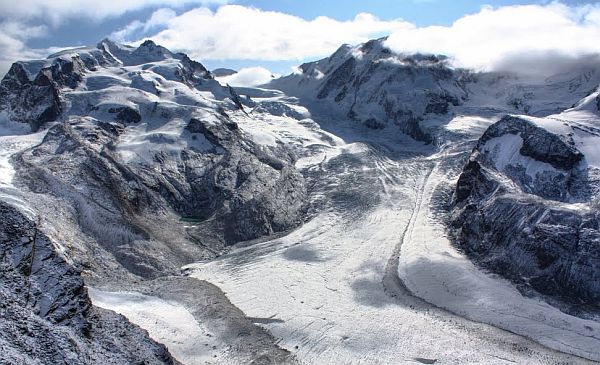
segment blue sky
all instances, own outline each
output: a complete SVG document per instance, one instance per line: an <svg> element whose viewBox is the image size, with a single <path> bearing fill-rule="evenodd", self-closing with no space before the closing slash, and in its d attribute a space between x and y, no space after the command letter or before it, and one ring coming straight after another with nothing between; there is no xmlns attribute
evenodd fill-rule
<svg viewBox="0 0 600 365"><path fill-rule="evenodd" d="M346 20L354 18L357 13L364 12L370 13L384 20L400 18L414 23L419 26L434 25L448 25L465 14L477 12L484 5L502 6L520 4L540 3L540 1L513 1L503 0L499 1L451 0L348 0L341 1L313 0L304 1L291 0L263 0L259 1L237 1L241 5L254 6L266 10L279 11L297 15L309 20L318 16L326 16L340 20Z"/></svg>
<svg viewBox="0 0 600 365"><path fill-rule="evenodd" d="M229 3L258 8L267 11L276 11L294 15L310 20L320 16L325 16L342 21L352 19L359 13L363 12L370 13L383 20L387 20L399 18L412 22L419 26L436 25L449 25L458 18L470 13L476 13L484 5L502 6L509 5L544 3L544 1L490 1L458 0L454 1L442 0L340 0L336 1L320 0L251 0L237 1L233 0ZM67 46L77 46L93 44L116 30L125 26L136 19L146 19L156 10L163 7L159 4L150 6L140 10L130 11L118 16L113 16L96 21L92 21L85 17L74 17L60 23L57 27L53 27L47 36L31 39L28 43L29 47L41 48ZM180 14L197 6L192 4L173 8ZM208 4L208 8L215 9L220 5Z"/></svg>
<svg viewBox="0 0 600 365"><path fill-rule="evenodd" d="M292 65L326 56L343 43L357 43L388 34L403 34L405 42L395 41L399 48L414 51L415 42L423 42L425 51L447 51L444 47L439 50L429 44L432 40L443 45L457 43L439 37L445 32L465 38L458 46L470 45L474 40L469 40L455 23L468 23L466 16L476 14L487 21L472 21L474 32L493 31L485 25L503 17L510 23L511 17L499 10L512 6L522 6L514 18L531 10L522 5L534 4L539 6L539 11L528 18L534 23L557 14L563 18L555 20L557 26L564 26L564 20L574 21L583 31L596 17L593 13L596 9L590 1L563 1L559 3L547 1L403 0L237 0L125 0L104 2L81 0L23 0L0 5L0 73L6 70L9 64L17 59L38 58L60 47L90 45L105 37L111 37L123 42L135 43L149 37L177 51L185 51L211 68L226 67L238 69L251 66L260 66L277 73L288 73ZM498 16L490 20L489 14L481 9L493 9ZM406 41L407 37L415 39L413 43ZM371 15L357 17L361 12ZM581 14L586 14L584 20L579 19ZM519 29L520 24L514 24L514 29ZM531 42L537 43L537 38L531 38ZM553 11L544 13L546 7ZM596 36L588 32L585 36Z"/></svg>

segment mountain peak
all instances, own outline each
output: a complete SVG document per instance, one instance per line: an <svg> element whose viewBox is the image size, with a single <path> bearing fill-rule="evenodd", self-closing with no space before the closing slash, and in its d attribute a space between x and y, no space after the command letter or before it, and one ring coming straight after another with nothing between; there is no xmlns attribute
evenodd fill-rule
<svg viewBox="0 0 600 365"><path fill-rule="evenodd" d="M142 47L155 47L157 46L156 43L149 39L147 40L146 40L139 46Z"/></svg>

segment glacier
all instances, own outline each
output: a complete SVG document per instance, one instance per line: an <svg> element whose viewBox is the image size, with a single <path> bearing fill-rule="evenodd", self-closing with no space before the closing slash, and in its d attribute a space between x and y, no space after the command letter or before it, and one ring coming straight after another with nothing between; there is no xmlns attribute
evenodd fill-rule
<svg viewBox="0 0 600 365"><path fill-rule="evenodd" d="M99 349L121 325L144 345L144 356L153 361L189 364L378 363L585 364L600 360L598 225L597 211L600 123L600 68L575 69L543 79L514 74L457 69L443 55L395 54L379 38L357 46L342 45L332 56L302 65L297 72L257 87L231 87L218 82L232 70L209 71L201 63L148 41L134 47L103 40L98 45L59 52L44 60L16 62L0 84L0 199L4 211L43 231L46 250L58 258L47 269L57 273L67 267L73 280L55 290L54 298L69 299L70 286L83 288L78 298L110 320L90 338L76 331L76 325L47 317L26 299L22 313L14 309L20 299L11 300L7 335L0 336L0 344L11 343L10 360L23 358L23 344L9 342L11 322L42 320L49 331L90 345L56 354L81 359L95 352L116 363L126 361L131 344L125 337L113 358ZM4 228L3 259L22 236ZM5 269L13 275L33 257L30 252ZM3 286L0 294L13 299L15 287ZM50 361L45 351L38 361Z"/></svg>

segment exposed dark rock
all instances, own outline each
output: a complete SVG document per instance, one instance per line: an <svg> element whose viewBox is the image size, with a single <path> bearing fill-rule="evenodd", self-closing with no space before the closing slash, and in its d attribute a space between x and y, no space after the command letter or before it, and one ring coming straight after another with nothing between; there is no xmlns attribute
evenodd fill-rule
<svg viewBox="0 0 600 365"><path fill-rule="evenodd" d="M317 95L317 98L322 99L326 98L332 91L338 88L343 87L351 81L353 77L354 70L356 66L357 62L354 57L350 57L335 70L331 74L327 79Z"/></svg>
<svg viewBox="0 0 600 365"><path fill-rule="evenodd" d="M83 74L86 70L86 67L80 56L76 55L67 60L59 58L47 69L42 69L43 72L51 71L51 79L57 83L61 87L68 87L72 89L76 88L83 78Z"/></svg>
<svg viewBox="0 0 600 365"><path fill-rule="evenodd" d="M128 322L125 318L115 313L92 306L79 271L66 261L51 241L41 230L39 224L30 220L15 209L0 202L0 271L2 278L0 285L0 344L2 348L0 363L64 363L67 358L69 364L140 363L151 364L176 364L165 347L151 340L146 332Z"/></svg>
<svg viewBox="0 0 600 365"><path fill-rule="evenodd" d="M533 123L525 119L511 116L504 116L500 122L494 124L488 128L480 140L480 145L494 138L507 134L520 135L523 139L523 145L519 152L524 156L528 156L536 160L550 164L557 169L570 170L583 160L583 154L574 147L567 141L557 135L537 126Z"/></svg>
<svg viewBox="0 0 600 365"><path fill-rule="evenodd" d="M364 122L365 126L366 126L371 129L383 129L385 126L385 124L380 122L374 118L369 118Z"/></svg>
<svg viewBox="0 0 600 365"><path fill-rule="evenodd" d="M581 165L584 156L562 136L557 135L530 121L521 118L506 116L489 128L480 139L458 180L455 193L452 224L457 245L479 264L516 282L523 287L532 289L575 306L584 305L595 306L600 299L600 230L598 224L600 214L595 208L588 212L564 208L555 202L585 201L590 199L587 174ZM510 161L502 170L498 170L496 156L485 147L496 139L508 135L514 135L522 139L523 144L516 154L552 166L548 171L538 171L534 178L526 174L525 168Z"/></svg>
<svg viewBox="0 0 600 365"><path fill-rule="evenodd" d="M212 79L213 77L211 73L205 66L198 62L191 59L185 54L181 53L176 53L175 57L181 60L183 67L184 72L183 73L184 82L194 82L195 78L208 79Z"/></svg>
<svg viewBox="0 0 600 365"><path fill-rule="evenodd" d="M325 59L300 66L301 75L291 75L272 82L273 87L279 88L293 95L304 96L304 83L313 85L316 99L331 99L332 104L354 120L365 122L367 126L374 127L373 120L383 125L394 124L398 126L399 130L418 140L430 143L434 141L430 132L423 129L420 122L429 114L445 115L449 113L451 107L459 105L468 98L467 84L473 81L468 76L469 72L451 67L445 57L432 55L422 55L402 56L394 53L385 46L385 38L370 41L354 48L347 46L340 47L333 55ZM292 79L298 79L298 88L289 88Z"/></svg>
<svg viewBox="0 0 600 365"><path fill-rule="evenodd" d="M473 199L484 199L497 189L499 185L497 182L487 176L487 175L483 170L481 166L477 161L471 160L464 168L457 182L456 191L456 202L460 203L470 197Z"/></svg>
<svg viewBox="0 0 600 365"><path fill-rule="evenodd" d="M109 108L107 112L115 114L115 121L128 124L132 124L139 123L142 119L140 113L136 110L130 107L119 107L115 108Z"/></svg>
<svg viewBox="0 0 600 365"><path fill-rule="evenodd" d="M302 222L305 192L302 176L291 167L293 159L284 152L278 155L244 140L234 122L221 117L217 123L192 118L187 127L188 139L200 133L214 148L206 151L184 150L180 157L161 154L156 155L156 163L151 169L144 165L126 164L109 148L97 147L114 145L123 127L106 123L92 124L82 121L57 125L51 128L41 144L21 156L19 173L33 191L48 191L69 200L77 210L81 229L93 237L110 253L118 264L133 274L145 277L154 277L162 273L174 273L180 266L205 257L207 246L213 252L219 252L227 245L290 229ZM149 238L157 235L157 224L141 223L161 219L170 210L183 217L193 217L196 223L188 232L191 236L177 238L187 243L166 245ZM101 202L88 199L90 195L104 198Z"/></svg>
<svg viewBox="0 0 600 365"><path fill-rule="evenodd" d="M27 72L21 63L14 63L0 83L0 111L5 111L11 120L26 123L30 125L32 130L35 131L41 127L44 123L56 120L60 116L62 109L59 87L53 80L52 70L48 68L42 69L33 80L30 80Z"/></svg>
<svg viewBox="0 0 600 365"><path fill-rule="evenodd" d="M448 113L450 104L456 106L461 104L457 97L449 95L431 93L427 96L429 100L424 113L444 114Z"/></svg>
<svg viewBox="0 0 600 365"><path fill-rule="evenodd" d="M234 88L229 85L227 85L227 88L229 92L231 99L237 107L239 109L243 111L244 111L244 107L241 99L237 93Z"/></svg>

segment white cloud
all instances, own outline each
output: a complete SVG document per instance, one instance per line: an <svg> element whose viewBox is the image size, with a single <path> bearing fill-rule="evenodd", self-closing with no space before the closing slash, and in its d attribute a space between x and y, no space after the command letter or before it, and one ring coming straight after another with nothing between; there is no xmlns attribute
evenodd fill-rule
<svg viewBox="0 0 600 365"><path fill-rule="evenodd" d="M395 51L408 53L417 52L444 54L454 58L457 65L477 69L513 69L517 66L527 66L530 71L544 72L554 61L573 62L580 56L600 52L600 7L593 5L571 7L554 2L547 5L510 6L497 8L485 7L478 13L462 17L448 27L434 26L399 30L391 35L386 44ZM559 67L557 62L554 68Z"/></svg>
<svg viewBox="0 0 600 365"><path fill-rule="evenodd" d="M137 20L135 20L120 30L113 32L110 36L110 38L120 42L126 41L139 32L147 33L156 28L166 26L170 20L176 17L176 14L174 10L166 8L162 8L153 12L150 18L144 22Z"/></svg>
<svg viewBox="0 0 600 365"><path fill-rule="evenodd" d="M256 86L264 84L272 80L274 76L279 76L280 75L275 75L269 70L265 68L261 67L249 67L240 69L237 73L230 75L216 78L220 83L224 84L228 84L232 86Z"/></svg>
<svg viewBox="0 0 600 365"><path fill-rule="evenodd" d="M452 57L458 66L480 69L525 69L538 72L553 72L580 62L593 63L598 58L583 56L600 52L600 5L569 6L556 2L543 5L529 5L498 7L484 7L478 13L464 16L449 26L420 27L402 20L381 20L372 15L363 13L348 21L339 21L325 17L307 20L292 15L236 5L224 5L213 11L205 7L199 7L178 15L168 7L186 3L227 2L225 0L111 0L88 2L69 0L44 1L38 0L23 0L3 5L4 17L12 15L28 16L55 11L63 17L73 14L80 16L99 17L115 15L142 7L159 4L166 7L155 11L147 21L135 21L114 33L113 38L122 41L139 41L142 35L147 35L158 43L175 51L183 51L199 61L237 59L275 61L301 61L329 55L343 43L355 44L391 33L386 45L398 52L409 53L418 52L444 54ZM25 45L28 38L44 35L45 26L26 26L18 22L5 20L0 26L0 59L7 60L29 58L42 52L28 49Z"/></svg>
<svg viewBox="0 0 600 365"><path fill-rule="evenodd" d="M41 25L27 26L21 23L12 21L0 22L0 77L4 75L8 70L13 62L17 60L28 59L45 58L48 54L48 50L40 49L34 49L27 47L25 43L27 39L43 36L47 31L47 26Z"/></svg>
<svg viewBox="0 0 600 365"><path fill-rule="evenodd" d="M165 29L151 37L158 43L172 49L185 51L193 57L201 59L249 59L272 60L297 60L328 55L344 43L357 43L402 29L414 27L409 23L401 20L382 21L372 15L364 13L359 14L351 21L339 21L325 17L319 17L312 20L307 20L291 15L278 12L267 11L236 5L225 5L214 12L206 8L196 8L169 20Z"/></svg>
<svg viewBox="0 0 600 365"><path fill-rule="evenodd" d="M1 16L8 19L24 19L39 18L45 21L49 21L55 24L67 18L79 17L83 17L95 20L100 20L108 17L121 15L129 11L133 11L143 9L149 7L179 7L192 4L202 5L215 4L225 4L229 0L50 0L19 0L17 1L3 1Z"/></svg>
<svg viewBox="0 0 600 365"><path fill-rule="evenodd" d="M480 69L507 69L513 67L539 65L534 70L547 72L553 65L547 60L557 60L573 64L581 55L600 52L600 5L569 6L556 2L544 5L529 5L498 7L485 6L478 13L464 16L449 26L436 26L420 27L399 19L383 21L367 13L359 14L351 21L339 21L325 17L306 20L292 15L235 5L224 5L214 12L206 8L197 8L177 16L165 17L161 25L166 28L150 37L158 43L175 50L187 52L194 58L220 60L233 59L276 60L304 60L329 55L343 43L356 44L375 37L391 34L386 44L395 51L403 53L417 52L442 54L452 57L458 66ZM149 22L135 25L139 30ZM123 30L123 38L127 38L127 32ZM543 68L539 62L546 62ZM554 69L561 66L555 63Z"/></svg>

